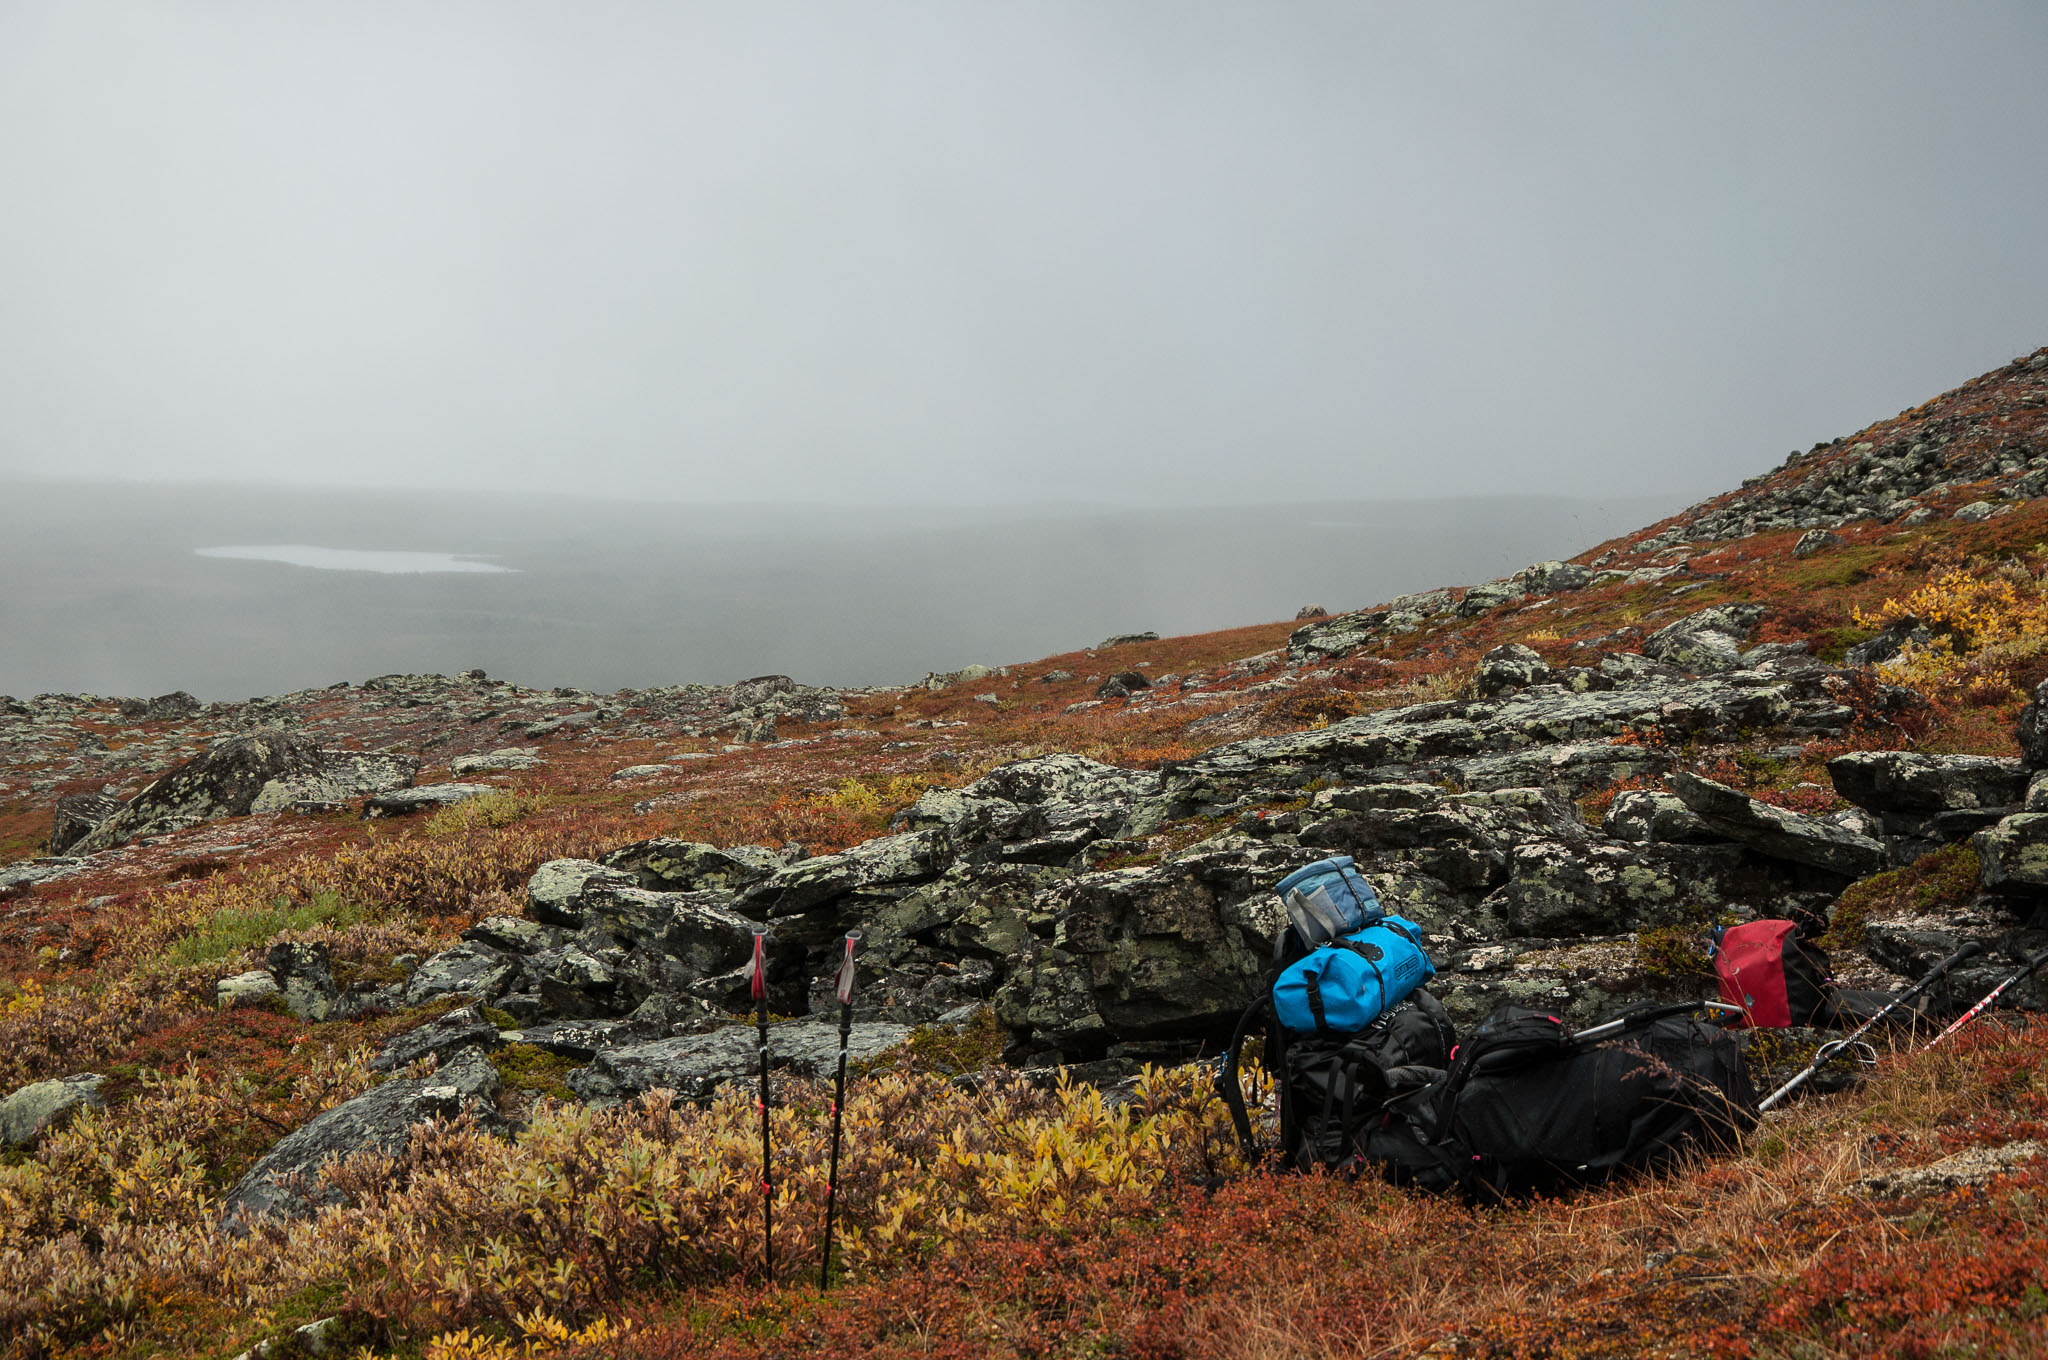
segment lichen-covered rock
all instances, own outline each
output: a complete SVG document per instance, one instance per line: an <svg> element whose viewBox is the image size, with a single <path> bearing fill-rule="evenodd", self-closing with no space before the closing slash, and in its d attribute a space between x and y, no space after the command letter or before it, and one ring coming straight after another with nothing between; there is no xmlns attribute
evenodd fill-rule
<svg viewBox="0 0 2048 1360"><path fill-rule="evenodd" d="M2010 807L2022 802L2028 777L2021 761L2011 758L1962 755L1934 755L1902 751L1859 751L1830 759L1827 769L1838 793L1850 802L1879 813L1925 813Z"/></svg>
<svg viewBox="0 0 2048 1360"><path fill-rule="evenodd" d="M659 891L680 892L713 889L736 892L763 880L787 866L786 856L762 846L746 845L724 848L702 843L664 838L633 843L605 855L603 865L633 875L640 887Z"/></svg>
<svg viewBox="0 0 2048 1360"><path fill-rule="evenodd" d="M1623 936L1572 941L1532 940L1503 941L1444 960L1444 966L1428 987L1460 1028L1476 1024L1500 1004L1512 1004L1553 1013L1577 1026L1608 1018L1620 1007L1646 1000L1673 999L1670 993L1682 990L1645 973L1633 938Z"/></svg>
<svg viewBox="0 0 2048 1360"><path fill-rule="evenodd" d="M368 798L365 802L362 814L366 819L410 815L429 810L438 810L498 791L491 785L467 783L442 783L398 789Z"/></svg>
<svg viewBox="0 0 2048 1360"><path fill-rule="evenodd" d="M1611 802L1602 822L1602 833L1618 840L1642 843L1707 843L1724 839L1674 795L1657 790L1637 789L1620 792Z"/></svg>
<svg viewBox="0 0 2048 1360"><path fill-rule="evenodd" d="M282 991L276 980L266 968L249 971L220 980L216 985L216 1004L222 1009L267 1005L271 998L280 996Z"/></svg>
<svg viewBox="0 0 2048 1360"><path fill-rule="evenodd" d="M1512 578L1481 583L1468 589L1457 605L1455 612L1462 617L1473 617L1527 597L1529 590L1521 583Z"/></svg>
<svg viewBox="0 0 2048 1360"><path fill-rule="evenodd" d="M1582 588L1591 582L1593 573L1589 568L1575 563L1552 560L1533 564L1517 573L1512 579L1532 595L1544 595L1574 591Z"/></svg>
<svg viewBox="0 0 2048 1360"><path fill-rule="evenodd" d="M1536 840L1515 844L1504 884L1486 897L1478 909L1511 935L1551 938L1608 935L1684 920L1706 886L1695 870L1697 866L1671 849L1592 843L1571 843Z"/></svg>
<svg viewBox="0 0 2048 1360"><path fill-rule="evenodd" d="M1895 621L1876 635L1849 648L1845 655L1845 665L1852 667L1876 666L1895 658L1908 643L1917 645L1927 643L1933 635L1915 618L1909 616Z"/></svg>
<svg viewBox="0 0 2048 1360"><path fill-rule="evenodd" d="M466 1048L491 1049L499 1046L501 1039L497 1027L483 1017L479 1008L473 1005L452 1011L424 1025L394 1037L383 1046L370 1062L371 1070L382 1072L396 1071L431 1054L446 1064L458 1051Z"/></svg>
<svg viewBox="0 0 2048 1360"><path fill-rule="evenodd" d="M584 924L584 914L579 899L586 888L633 887L636 881L631 873L589 860L559 859L543 863L528 880L527 901L537 921L576 930Z"/></svg>
<svg viewBox="0 0 2048 1360"><path fill-rule="evenodd" d="M1051 937L1025 957L995 995L997 1016L1038 1044L1084 1054L1098 1038L1144 1039L1207 1035L1228 1027L1255 992L1283 913L1270 885L1287 872L1321 856L1319 851L1226 835L1201 844L1155 865L1077 875L1056 881L1038 895L1033 907L1053 920Z"/></svg>
<svg viewBox="0 0 2048 1360"><path fill-rule="evenodd" d="M54 856L60 856L89 835L100 825L120 811L123 805L120 799L104 793L81 793L67 796L58 800L53 811L53 822L49 840L49 853Z"/></svg>
<svg viewBox="0 0 2048 1360"><path fill-rule="evenodd" d="M277 981L287 1007L295 1017L312 1022L326 1021L336 1014L340 998L331 972L329 952L325 943L281 943L271 946L266 955L266 966Z"/></svg>
<svg viewBox="0 0 2048 1360"><path fill-rule="evenodd" d="M2048 769L2048 681L2044 681L2035 688L2030 701L2021 711L2016 726L2016 735L2021 751L2021 759L2028 770Z"/></svg>
<svg viewBox="0 0 2048 1360"><path fill-rule="evenodd" d="M777 917L802 913L849 896L892 899L937 876L951 863L952 849L947 837L935 831L914 831L874 839L836 854L812 857L787 867L746 891L741 900L751 909L764 909Z"/></svg>
<svg viewBox="0 0 2048 1360"><path fill-rule="evenodd" d="M668 1089L684 1101L707 1102L722 1084L757 1076L759 1047L756 1028L746 1025L732 1025L707 1033L682 1036L600 1051L590 1065L568 1074L568 1085L587 1101L609 1105L653 1089ZM837 1025L810 1020L771 1025L768 1047L770 1067L813 1076L835 1069L839 1048ZM911 1026L881 1022L856 1022L849 1036L849 1057L857 1062L879 1056L908 1038Z"/></svg>
<svg viewBox="0 0 2048 1360"><path fill-rule="evenodd" d="M538 748L520 748L514 747L455 757L450 763L450 774L458 779L471 774L532 769L542 763L537 753Z"/></svg>
<svg viewBox="0 0 2048 1360"><path fill-rule="evenodd" d="M325 1183L323 1172L332 1163L368 1149L394 1153L403 1149L412 1128L419 1123L472 1110L487 1122L496 1122L488 1101L501 1084L495 1069L476 1048L463 1048L430 1077L388 1081L320 1115L275 1144L230 1191L223 1202L223 1222L231 1232L245 1232L263 1218L310 1218L324 1205L338 1202L338 1193Z"/></svg>
<svg viewBox="0 0 2048 1360"><path fill-rule="evenodd" d="M60 1127L83 1108L104 1108L104 1101L97 1092L105 1077L88 1073L34 1083L16 1090L0 1101L0 1147L26 1146L34 1143L50 1130Z"/></svg>
<svg viewBox="0 0 2048 1360"><path fill-rule="evenodd" d="M1637 666L1618 668L1616 689L1578 693L1549 689L1524 691L1473 703L1439 702L1378 711L1322 728L1222 745L1161 772L1162 799L1180 809L1228 803L1249 792L1288 789L1322 776L1359 784L1391 767L1417 769L1461 759L1566 743L1589 743L1651 728L1673 739L1730 740L1750 730L1774 727L1791 721L1803 700L1797 680L1671 678L1662 666L1637 658Z"/></svg>
<svg viewBox="0 0 2048 1360"><path fill-rule="evenodd" d="M492 916L479 921L461 932L462 939L510 954L531 955L559 945L564 937L563 930L514 917Z"/></svg>
<svg viewBox="0 0 2048 1360"><path fill-rule="evenodd" d="M458 993L486 1002L494 1000L504 993L520 971L516 957L480 944L463 943L442 952L425 961L407 981L404 995L405 1005L420 1005L439 996Z"/></svg>
<svg viewBox="0 0 2048 1360"><path fill-rule="evenodd" d="M2034 895L2048 893L2048 812L2026 812L2009 816L1972 837L1972 845L1980 860L1983 884L1987 889L2005 894Z"/></svg>
<svg viewBox="0 0 2048 1360"><path fill-rule="evenodd" d="M270 781L318 774L325 764L321 750L307 736L272 728L243 733L217 741L203 753L163 775L72 847L77 854L90 854L144 834L162 834L218 818L248 814L258 794Z"/></svg>
<svg viewBox="0 0 2048 1360"><path fill-rule="evenodd" d="M1889 860L1883 843L1826 822L1755 800L1730 787L1685 772L1669 776L1670 787L1679 798L1713 830L1766 856L1808 866L1850 878L1859 878L1883 869Z"/></svg>
<svg viewBox="0 0 2048 1360"><path fill-rule="evenodd" d="M1534 650L1520 644L1508 643L1497 647L1485 654L1477 668L1476 685L1479 695L1487 697L1545 682L1551 678L1550 668Z"/></svg>
<svg viewBox="0 0 2048 1360"><path fill-rule="evenodd" d="M328 809L365 795L382 794L411 786L421 763L415 754L321 750L317 770L286 775L266 781L248 808L253 813L293 809Z"/></svg>
<svg viewBox="0 0 2048 1360"><path fill-rule="evenodd" d="M1552 788L1574 797L1630 779L1642 780L1659 776L1671 768L1671 755L1657 748L1640 744L1568 743L1542 745L1499 754L1460 758L1441 762L1442 774L1460 786L1474 791L1522 788Z"/></svg>
<svg viewBox="0 0 2048 1360"><path fill-rule="evenodd" d="M1766 610L1761 605L1734 603L1707 608L1677 621L1654 633L1643 645L1643 655L1697 674L1734 670L1740 666L1742 645L1752 634Z"/></svg>

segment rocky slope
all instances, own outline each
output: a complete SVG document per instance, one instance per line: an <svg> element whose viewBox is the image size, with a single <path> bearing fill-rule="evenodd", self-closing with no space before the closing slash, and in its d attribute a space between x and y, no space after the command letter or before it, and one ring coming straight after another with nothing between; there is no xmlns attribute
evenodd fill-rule
<svg viewBox="0 0 2048 1360"><path fill-rule="evenodd" d="M164 885L228 874L264 857L426 837L424 814L483 798L530 798L540 820L603 807L638 832L535 866L519 897L478 895L453 941L343 973L323 941L282 936L219 963L209 999L222 1008L282 1008L309 1024L412 1015L375 1061L402 1076L354 1098L277 1141L227 1198L230 1216L309 1212L319 1194L272 1184L352 1147L388 1146L438 1111L515 1121L490 1055L537 1051L561 1061L567 1092L603 1104L662 1087L696 1099L747 1070L752 1042L734 1028L753 930L767 927L780 1059L807 1070L832 1052L830 981L843 931L864 934L858 1052L877 1055L923 1024L955 1025L990 1007L1010 1064L1113 1082L1143 1065L1211 1054L1258 987L1282 912L1269 886L1292 868L1333 853L1354 855L1388 904L1427 930L1445 1003L1463 1021L1509 999L1588 1019L1634 1000L1703 995L1698 943L1712 925L1762 915L1834 916L1842 974L1861 985L1898 985L1968 938L2037 949L2048 940L2032 923L2048 894L2048 689L2007 671L1994 697L1959 709L1885 664L1934 635L1914 617L1866 627L1855 613L1951 564L2022 552L2048 527L2048 350L1578 560L1218 640L1125 637L1031 666L974 669L894 691L832 692L780 678L616 693L523 690L482 677L394 676L237 705L56 695L0 700L0 800L18 857L0 868L0 938L14 982L89 991L99 958L122 958L84 919L150 905ZM811 808L868 799L888 821L839 848L721 827L717 809L804 788ZM1943 983L1943 1004L1978 995L2007 970L1996 952ZM1968 873L1918 892L1967 848ZM89 1089L84 1072L23 1072ZM2048 1003L2038 979L2013 1000Z"/></svg>

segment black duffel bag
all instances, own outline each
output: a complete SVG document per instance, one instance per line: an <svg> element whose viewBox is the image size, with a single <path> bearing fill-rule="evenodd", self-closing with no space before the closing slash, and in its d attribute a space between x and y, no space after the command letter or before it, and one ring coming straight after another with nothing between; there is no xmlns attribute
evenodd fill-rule
<svg viewBox="0 0 2048 1360"><path fill-rule="evenodd" d="M1656 1171L1689 1153L1730 1149L1756 1121L1756 1099L1735 1035L1685 1014L1692 1006L1641 1009L1597 1028L1598 1037L1580 1040L1555 1016L1504 1005L1482 1022L1441 1077L1428 1086L1390 1099L1360 1133L1360 1152L1395 1180L1439 1190L1460 1189L1474 1200L1551 1193L1603 1183L1623 1173Z"/></svg>

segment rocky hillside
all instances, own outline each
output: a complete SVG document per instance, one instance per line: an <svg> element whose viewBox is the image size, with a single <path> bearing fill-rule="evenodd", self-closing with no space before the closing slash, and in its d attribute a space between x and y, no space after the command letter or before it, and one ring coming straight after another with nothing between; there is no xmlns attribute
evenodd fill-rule
<svg viewBox="0 0 2048 1360"><path fill-rule="evenodd" d="M133 1280L268 1259L252 1243L321 1240L320 1266L293 1287L343 1283L366 1336L396 1346L393 1317L512 1320L434 1296L401 1304L361 1283L379 1271L333 1238L371 1199L335 1156L415 1157L424 1128L475 1130L474 1158L530 1142L562 1112L641 1121L657 1101L716 1103L754 1059L743 1011L752 931L768 927L776 1057L799 1085L837 1052L831 981L843 932L864 935L855 1055L878 1070L932 1061L1044 1094L1073 1077L1127 1100L1142 1071L1211 1055L1257 988L1281 914L1271 883L1333 852L1354 855L1387 904L1425 927L1446 1006L1463 1023L1510 999L1588 1020L1632 1001L1708 995L1710 927L1763 915L1821 919L1845 983L1899 987L1969 938L1994 947L1941 984L1937 1006L1964 1005L2010 971L2007 954L2048 944L2048 350L1902 414L1810 452L1638 535L1502 579L1197 638L1129 634L1068 655L845 693L779 678L609 693L523 690L482 676L392 676L236 705L63 694L0 700L0 978L0 1133L43 1203L0 1239L0 1313L24 1356L91 1345L118 1315L143 1347L185 1345L175 1307L135 1300ZM156 1148L190 1192L147 1247L98 1247L65 1226L60 1171L82 1137L111 1138L201 1099L176 1082L240 1083L241 1099ZM2022 1010L2048 1003L2039 978L2011 995ZM248 1300L282 1299L252 1275ZM1755 1054L1779 1069L1797 1048Z"/></svg>

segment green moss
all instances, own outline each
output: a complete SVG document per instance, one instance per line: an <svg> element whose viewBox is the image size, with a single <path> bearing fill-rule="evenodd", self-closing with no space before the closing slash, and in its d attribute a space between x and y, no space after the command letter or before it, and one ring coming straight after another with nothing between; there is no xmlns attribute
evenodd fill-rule
<svg viewBox="0 0 2048 1360"><path fill-rule="evenodd" d="M868 1075L876 1072L914 1070L952 1076L981 1071L998 1064L1008 1036L990 1007L978 1008L963 1026L929 1025L916 1027L903 1044L873 1059L850 1064L849 1075Z"/></svg>
<svg viewBox="0 0 2048 1360"><path fill-rule="evenodd" d="M522 1028L520 1022L509 1013L501 1009L489 1006L484 1006L479 1009L483 1017L500 1030L516 1030Z"/></svg>
<svg viewBox="0 0 2048 1360"><path fill-rule="evenodd" d="M1714 969L1708 953L1709 939L1707 928L1696 923L1658 928L1640 932L1637 937L1636 946L1638 964L1649 979L1661 982L1690 982L1714 977Z"/></svg>
<svg viewBox="0 0 2048 1360"><path fill-rule="evenodd" d="M1906 867L1877 874L1853 884L1837 899L1828 930L1819 941L1826 948L1859 948L1864 942L1870 917L1886 912L1921 911L1939 904L1958 903L1977 893L1981 877L1981 865L1975 852L1968 845L1958 843L1930 853Z"/></svg>
<svg viewBox="0 0 2048 1360"><path fill-rule="evenodd" d="M215 914L197 930L173 943L166 954L171 964L192 965L218 961L264 945L284 930L303 930L323 924L339 928L356 923L366 914L362 908L345 902L333 892L319 892L309 904L297 905L282 897L267 909L228 909Z"/></svg>
<svg viewBox="0 0 2048 1360"><path fill-rule="evenodd" d="M565 1079L568 1073L582 1065L576 1060L550 1052L535 1045L518 1043L504 1046L492 1053L489 1059L505 1086L513 1090L571 1102L577 1098Z"/></svg>

